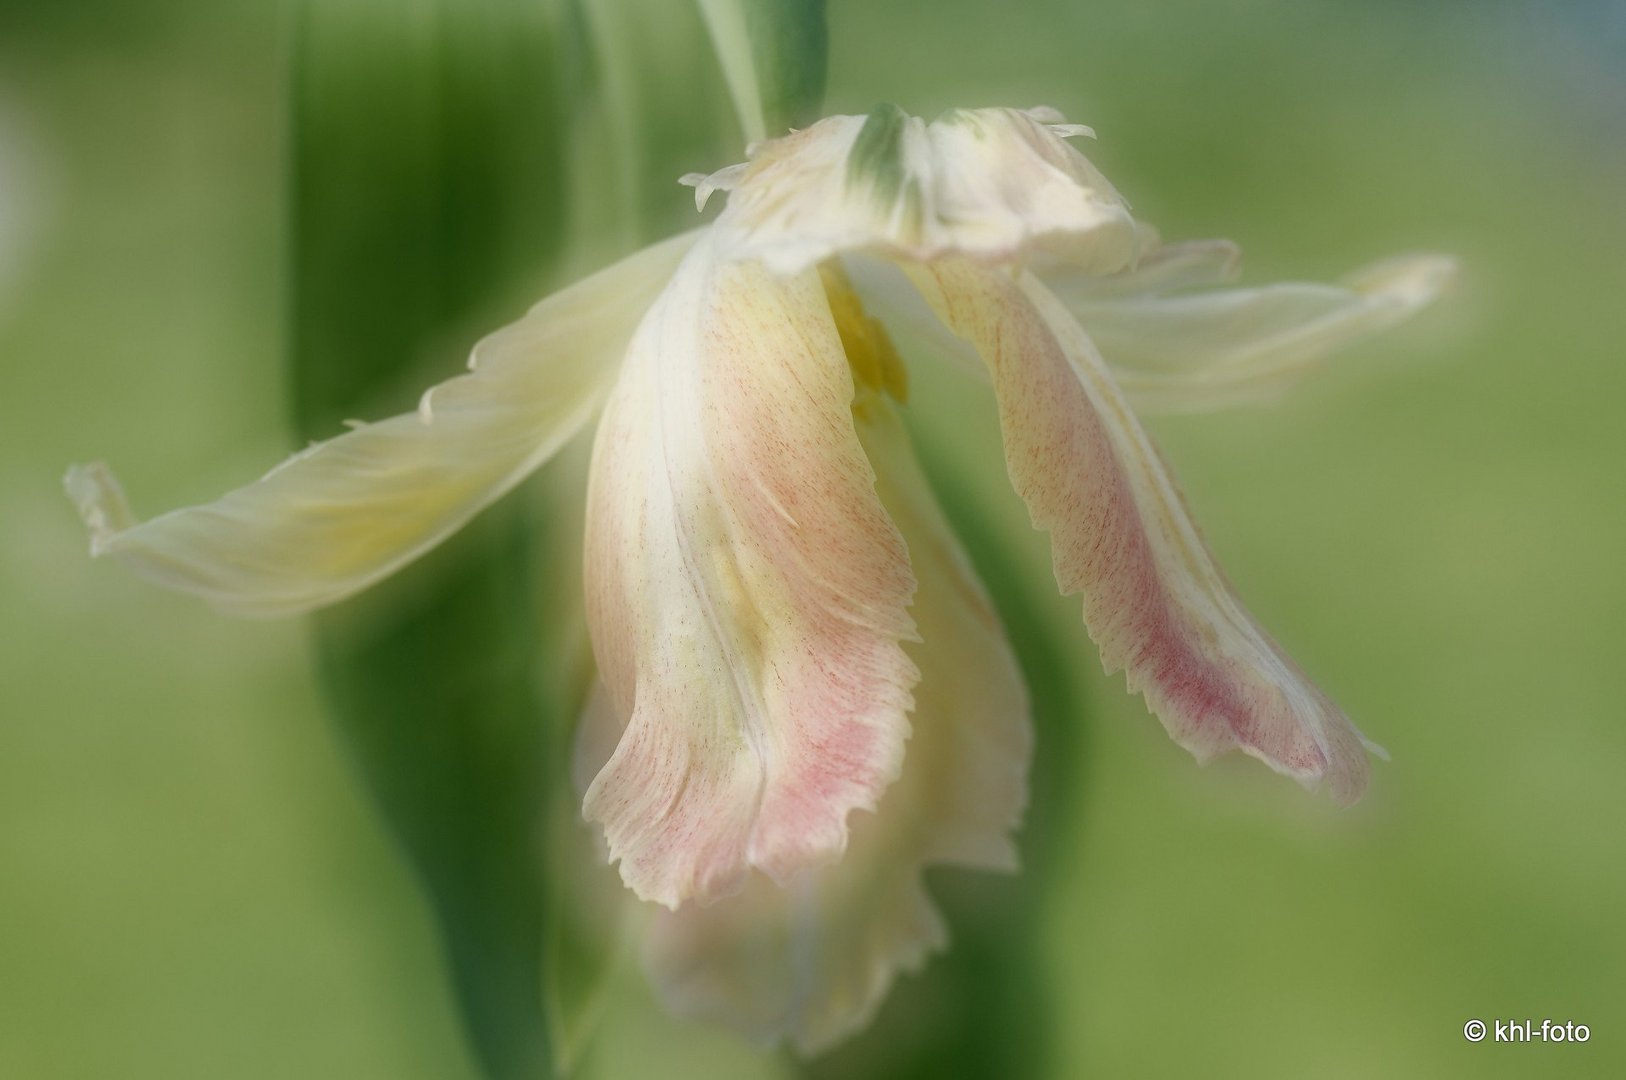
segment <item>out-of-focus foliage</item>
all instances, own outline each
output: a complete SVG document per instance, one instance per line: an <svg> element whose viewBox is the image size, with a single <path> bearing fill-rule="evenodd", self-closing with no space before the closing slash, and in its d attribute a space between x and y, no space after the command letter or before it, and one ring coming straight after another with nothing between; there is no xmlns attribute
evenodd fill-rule
<svg viewBox="0 0 1626 1080"><path fill-rule="evenodd" d="M1519 1076L1537 1054L1555 1074L1614 1076L1626 1065L1609 1025L1623 1010L1626 796L1621 788L1625 507L1611 496L1626 441L1616 417L1626 316L1618 302L1626 149L1618 17L1610 4L1102 3L1038 3L832 4L830 107L851 113L888 99L922 114L951 105L1052 103L1101 133L1091 156L1166 235L1238 238L1252 278L1326 278L1390 250L1433 247L1464 259L1460 293L1427 322L1368 348L1271 409L1165 421L1156 432L1239 590L1300 659L1393 754L1362 806L1342 814L1245 761L1196 769L1098 666L1071 601L1049 598L1042 544L1001 482L990 409L974 383L928 377L931 357L912 353L911 422L934 448L946 500L980 522L983 569L1049 633L1025 658L1083 687L1089 719L1066 742L1045 716L1039 778L1073 776L1055 817L1036 816L1024 846L1039 886L941 877L961 951L903 983L872 1034L828 1061L825 1071L958 1045L927 1023L962 1006L935 996L951 971L1007 972L985 978L986 1024L1039 1002L1048 1075ZM30 189L0 191L0 209L36 222L31 248L0 288L0 1005L0 1076L472 1078L429 909L358 791L323 716L296 625L235 623L87 561L79 526L55 485L66 462L100 456L117 463L143 511L194 501L251 477L287 449L282 373L286 207L285 12L248 0L46 3L0 2L0 155L25 155ZM622 245L694 218L675 175L737 161L740 138L699 17L674 28L635 14L650 50L626 64L643 119L618 132L601 122L567 153L566 183L624 174L566 226L586 236L638 209ZM591 1074L786 1075L789 1064L662 1019L621 970ZM460 287L467 319L414 362L451 365L476 333L524 306L523 254ZM1469 1046L1461 1024L1473 1016L1574 1019L1594 1026L1587 1046ZM736 144L703 152L674 118L701 115ZM601 64L581 23L560 30L577 65ZM507 203L521 230L551 214L544 175L534 208ZM384 309L380 334L404 333L417 312ZM648 168L594 173L633 158Z"/></svg>
<svg viewBox="0 0 1626 1080"><path fill-rule="evenodd" d="M692 196L676 184L679 177L692 171L710 171L720 159L734 160L743 154L744 141L700 12L691 0L565 0L563 7L567 54L574 70L571 107L577 129L573 137L569 200L572 235L587 266L598 266L653 239L694 225Z"/></svg>
<svg viewBox="0 0 1626 1080"><path fill-rule="evenodd" d="M468 341L516 295L540 289L563 248L562 176L569 131L559 47L542 5L523 0L302 0L292 8L289 128L289 370L296 426L307 439L332 437L346 418L399 411L432 372L457 365ZM546 669L575 605L534 586L531 550L552 526L517 498L483 516L448 544L385 584L316 618L315 651L340 741L428 894L471 1046L493 1080L547 1076L552 1062L542 990L550 780L565 773L562 736L582 694L581 673Z"/></svg>
<svg viewBox="0 0 1626 1080"><path fill-rule="evenodd" d="M828 47L825 0L697 0L705 18L745 134L753 142L794 128L804 127L819 118L826 84Z"/></svg>
<svg viewBox="0 0 1626 1080"><path fill-rule="evenodd" d="M669 173L665 153L637 139L664 104L668 142L688 154L729 152L734 142L710 137L710 109L688 116L671 106L685 69L708 70L696 12L679 5L604 0L567 9L533 0L304 0L296 6L290 45L290 372L296 424L311 439L331 436L346 417L402 410L422 385L460 360L470 338L513 315L500 305L553 284L569 239L600 253L659 236L663 200L651 196L649 179ZM581 836L567 768L570 734L589 679L572 531L581 529L576 508L544 497L557 466L413 567L316 619L318 662L343 742L428 894L447 953L456 998L482 1070L493 1079L545 1077L586 1050L599 983L617 952L619 893L600 896L579 887L597 851ZM571 208L595 203L593 185L620 192L608 237L568 229ZM608 129L609 160L570 179L566 161Z"/></svg>

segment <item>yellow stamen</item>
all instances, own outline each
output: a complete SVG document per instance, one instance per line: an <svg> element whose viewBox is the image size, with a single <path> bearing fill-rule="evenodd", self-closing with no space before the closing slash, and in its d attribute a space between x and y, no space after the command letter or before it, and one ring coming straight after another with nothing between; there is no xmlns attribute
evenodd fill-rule
<svg viewBox="0 0 1626 1080"><path fill-rule="evenodd" d="M901 404L906 402L908 393L907 370L883 324L867 314L858 296L840 265L832 260L820 264L819 271L840 339L854 377L857 402L861 404L867 393L885 393Z"/></svg>

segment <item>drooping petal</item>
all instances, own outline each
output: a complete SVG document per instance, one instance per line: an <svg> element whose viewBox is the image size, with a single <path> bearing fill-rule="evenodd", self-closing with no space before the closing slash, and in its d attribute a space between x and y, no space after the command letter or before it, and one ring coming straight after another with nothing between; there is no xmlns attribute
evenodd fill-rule
<svg viewBox="0 0 1626 1080"><path fill-rule="evenodd" d="M698 245L639 327L597 435L589 489L586 568L589 623L602 678L618 715L630 718L620 744L587 793L583 812L601 825L625 881L639 896L673 906L691 898L705 901L738 888L753 865L782 881L807 864L837 857L846 845L848 813L873 807L900 769L915 671L899 642L914 632L906 610L914 585L903 542L883 510L851 421L852 377L817 273L779 279L758 265L718 259L710 238Z"/></svg>
<svg viewBox="0 0 1626 1080"><path fill-rule="evenodd" d="M648 929L644 952L647 971L665 1006L679 1015L726 1023L761 1043L788 1041L804 1055L816 1054L867 1025L900 972L918 970L930 953L947 945L948 932L921 879L929 864L1003 871L1015 869L1016 853L1011 838L1024 810L1032 740L1026 694L1015 659L980 583L937 507L896 416L878 396L860 408L859 433L878 474L877 492L906 539L919 586L913 610L922 639L908 648L921 669L909 745L901 776L883 797L876 813L855 818L849 850L838 864L808 869L781 885L755 873L743 891L706 906L686 904L674 912L659 911ZM603 759L618 733L583 727L578 744L583 757ZM591 712L584 722L605 723L604 712Z"/></svg>
<svg viewBox="0 0 1626 1080"><path fill-rule="evenodd" d="M1047 253L1104 274L1132 261L1138 236L1123 200L1095 168L1065 140L1089 129L1066 124L1050 110L985 109L952 111L928 124L891 106L879 106L866 116L837 116L754 148L747 166L689 179L703 191L729 190L729 206L716 222L727 246L739 257L758 259L779 273L794 273L837 253L859 250L924 261L956 252L994 261Z"/></svg>
<svg viewBox="0 0 1626 1080"><path fill-rule="evenodd" d="M896 798L882 804L886 828L874 830L879 859L950 865L975 869L1013 871L1018 864L1012 838L1027 805L1026 780L1033 746L1029 702L1021 671L988 594L938 504L895 409L878 396L861 407L858 428L867 454L876 468L881 501L903 534L919 586L912 611L920 639L907 647L922 673L916 689L913 731L904 778Z"/></svg>
<svg viewBox="0 0 1626 1080"><path fill-rule="evenodd" d="M522 319L479 342L470 360L471 373L448 380L425 395L419 412L365 425L298 453L258 481L211 502L136 523L112 474L101 464L73 467L65 484L92 534L92 554L113 556L159 584L203 597L222 609L255 617L294 614L342 599L387 575L432 547L534 470L589 421L610 385L635 323L695 238L692 234L658 244L544 300Z"/></svg>
<svg viewBox="0 0 1626 1080"><path fill-rule="evenodd" d="M1369 766L1361 737L1338 708L1311 682L1243 608L1188 516L1173 480L1087 336L1053 294L1031 275L1006 273L960 261L916 269L916 281L947 323L977 346L990 368L999 404L1009 472L1037 527L1050 532L1056 578L1064 593L1083 593L1085 620L1109 671L1125 669L1130 689L1141 692L1174 739L1202 760L1236 747L1310 786L1324 781L1339 802L1352 802L1364 788Z"/></svg>
<svg viewBox="0 0 1626 1080"><path fill-rule="evenodd" d="M1437 255L1395 257L1359 270L1339 285L1292 283L1197 292L1105 296L1086 287L1060 294L1137 405L1165 411L1192 411L1219 408L1270 397L1317 367L1332 351L1396 325L1434 300L1454 274L1454 262Z"/></svg>

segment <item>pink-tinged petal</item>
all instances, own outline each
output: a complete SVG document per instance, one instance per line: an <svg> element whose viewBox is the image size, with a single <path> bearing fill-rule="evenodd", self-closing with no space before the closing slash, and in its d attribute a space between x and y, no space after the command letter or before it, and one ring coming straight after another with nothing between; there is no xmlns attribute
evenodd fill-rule
<svg viewBox="0 0 1626 1080"><path fill-rule="evenodd" d="M886 509L903 534L919 586L912 609L920 638L906 647L922 673L914 694L913 733L902 780L882 804L879 827L872 830L876 865L899 863L938 864L993 871L1015 871L1018 859L1012 838L1027 806L1027 779L1033 744L1028 695L1019 666L989 596L935 498L896 410L877 396L860 407L858 431L878 477L877 490Z"/></svg>
<svg viewBox="0 0 1626 1080"><path fill-rule="evenodd" d="M1038 528L1050 531L1056 577L1064 593L1082 592L1086 622L1109 671L1125 669L1130 689L1141 692L1174 739L1202 760L1236 747L1312 787L1324 781L1340 803L1357 799L1367 781L1368 765L1363 739L1346 718L1248 614L1224 577L1188 515L1171 476L1087 337L1064 307L1038 280L957 261L914 270L917 283L948 325L975 344L990 368L999 404L1009 474Z"/></svg>
<svg viewBox="0 0 1626 1080"><path fill-rule="evenodd" d="M867 1026L900 972L919 970L931 953L947 946L949 932L924 885L923 870L934 865L1007 872L1017 865L1012 836L1023 814L1032 741L1027 697L1017 664L985 592L937 506L895 413L876 396L859 408L859 433L878 474L877 492L905 538L919 584L913 611L922 639L907 648L921 669L908 751L900 778L886 791L875 814L854 819L850 847L839 863L807 869L782 885L757 872L741 892L704 906L688 904L652 919L644 947L645 966L662 1004L678 1015L727 1024L761 1044L788 1042L804 1055L816 1054ZM620 733L620 724L601 710L590 710L578 737L579 760L603 762Z"/></svg>
<svg viewBox="0 0 1626 1080"><path fill-rule="evenodd" d="M906 610L914 585L904 543L882 509L851 419L852 377L817 273L779 279L758 265L718 260L709 237L697 246L639 327L596 437L589 489L586 566L589 623L602 678L618 715L630 718L620 744L587 793L583 812L601 825L625 881L639 896L673 906L690 899L709 900L739 887L753 866L782 881L806 865L836 858L846 846L848 813L873 807L900 769L915 671L899 643L914 632Z"/></svg>
<svg viewBox="0 0 1626 1080"><path fill-rule="evenodd" d="M590 420L611 384L633 327L695 238L692 234L651 247L542 301L518 322L483 339L472 352L470 373L451 379L425 394L419 412L361 426L304 450L258 481L212 502L136 522L113 475L103 465L75 466L65 484L92 534L92 554L112 556L158 584L203 597L228 612L256 616L291 615L331 603L370 585L434 546L543 463Z"/></svg>

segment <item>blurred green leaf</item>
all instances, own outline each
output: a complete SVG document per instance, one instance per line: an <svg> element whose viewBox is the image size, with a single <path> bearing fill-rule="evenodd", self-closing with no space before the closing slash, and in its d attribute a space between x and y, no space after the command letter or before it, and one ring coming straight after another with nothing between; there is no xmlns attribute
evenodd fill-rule
<svg viewBox="0 0 1626 1080"><path fill-rule="evenodd" d="M293 41L290 378L297 427L309 439L332 436L345 418L399 411L429 383L457 371L471 343L538 294L561 247L561 160L564 148L553 31L545 7L534 0L306 0L298 6ZM386 822L423 882L443 937L458 1000L477 1055L489 1076L546 1077L552 1065L541 988L547 790L562 758L554 746L559 716L573 714L575 686L538 662L565 632L546 596L539 606L531 561L551 522L536 520L520 494L481 516L456 538L390 582L318 619L317 646L337 725Z"/></svg>
<svg viewBox="0 0 1626 1080"><path fill-rule="evenodd" d="M577 235L597 263L697 223L692 192L679 185L679 178L689 172L709 172L740 159L741 149L727 91L698 9L682 0L568 0L566 26L574 59L572 93L582 119L573 138L571 204Z"/></svg>
<svg viewBox="0 0 1626 1080"><path fill-rule="evenodd" d="M824 96L828 54L828 35L824 0L699 0L748 142L783 134L792 127L806 126L818 117Z"/></svg>
<svg viewBox="0 0 1626 1080"><path fill-rule="evenodd" d="M617 870L606 862L595 837L580 821L580 797L569 784L561 784L555 793L549 840L554 865L573 867L570 873L553 875L547 883L546 956L543 979L549 1028L556 1068L561 1076L575 1076L588 1054L612 989L613 978L630 953L634 901L622 883Z"/></svg>

